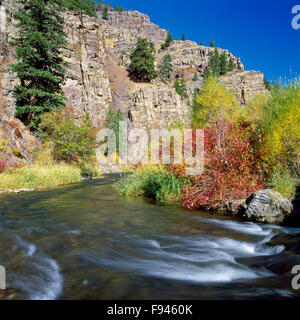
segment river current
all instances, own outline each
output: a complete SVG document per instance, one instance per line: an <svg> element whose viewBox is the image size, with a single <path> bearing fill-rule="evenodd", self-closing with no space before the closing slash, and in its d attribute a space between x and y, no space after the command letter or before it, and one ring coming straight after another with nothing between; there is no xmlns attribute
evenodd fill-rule
<svg viewBox="0 0 300 320"><path fill-rule="evenodd" d="M108 175L103 178L52 190L19 194L0 194L0 264L6 268L7 290L0 290L0 299L214 299L300 299L300 291L292 288L291 282L294 275L290 274L293 266L300 265L300 229L252 223L226 217L222 217L202 212L193 212L171 205L140 198L122 197L112 188L118 177L114 175Z"/></svg>

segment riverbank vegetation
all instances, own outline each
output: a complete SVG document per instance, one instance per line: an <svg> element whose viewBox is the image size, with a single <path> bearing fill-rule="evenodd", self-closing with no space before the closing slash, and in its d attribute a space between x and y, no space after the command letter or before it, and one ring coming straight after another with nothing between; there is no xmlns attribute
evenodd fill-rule
<svg viewBox="0 0 300 320"><path fill-rule="evenodd" d="M200 90L195 91L191 118L193 129L204 129L205 167L204 174L197 176L185 176L185 165L153 166L139 167L132 177L123 178L116 187L119 192L124 195L145 196L164 201L174 201L188 208L198 209L200 208L217 210L223 208L228 203L245 199L254 192L266 188L271 188L279 192L289 199L293 198L296 185L299 184L300 172L300 81L292 81L287 84L272 85L269 92L257 96L246 106L241 106L234 95L214 77L210 75Z"/></svg>
<svg viewBox="0 0 300 320"><path fill-rule="evenodd" d="M0 191L4 191L26 189L30 190L52 188L57 186L62 185L73 183L81 181L81 172L79 168L74 166L69 165L62 163L58 164L54 164L50 166L36 165L30 166L26 166L21 168L13 169L7 169L2 173L0 175Z"/></svg>
<svg viewBox="0 0 300 320"><path fill-rule="evenodd" d="M44 115L41 123L38 128L37 135L40 141L40 147L33 151L32 160L31 165L23 161L19 161L4 158L0 160L0 191L4 191L24 189L39 189L52 188L56 186L68 184L81 181L83 176L85 178L99 177L103 172L97 166L95 151L96 145L96 130L87 116L81 120L77 125L73 119L73 114L69 108L64 108L62 112L54 111Z"/></svg>

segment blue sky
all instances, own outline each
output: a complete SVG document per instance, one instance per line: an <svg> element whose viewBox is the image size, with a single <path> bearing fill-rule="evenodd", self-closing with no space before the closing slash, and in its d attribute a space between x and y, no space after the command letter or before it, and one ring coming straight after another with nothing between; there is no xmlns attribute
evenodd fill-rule
<svg viewBox="0 0 300 320"><path fill-rule="evenodd" d="M261 70L270 81L277 81L280 77L288 78L300 76L300 30L294 30L291 25L292 17L292 6L300 4L300 0L179 0L150 0L145 1L135 0L106 0L106 4L110 2L114 5L120 5L126 8L140 11L149 15L152 21L161 27L171 31L175 40L186 34L188 40L199 42L204 41L207 46L211 38L215 40L216 46L230 50L233 54L241 58L246 70Z"/></svg>

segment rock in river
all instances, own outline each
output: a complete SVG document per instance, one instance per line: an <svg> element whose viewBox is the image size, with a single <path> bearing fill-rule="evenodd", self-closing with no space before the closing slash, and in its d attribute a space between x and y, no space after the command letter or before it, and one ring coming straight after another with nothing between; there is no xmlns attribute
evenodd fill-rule
<svg viewBox="0 0 300 320"><path fill-rule="evenodd" d="M247 205L246 209L243 213L243 216L249 220L264 223L279 224L283 224L286 220L291 214L293 209L292 203L278 192L269 189L267 190L263 190L256 192L247 199L246 204Z"/></svg>

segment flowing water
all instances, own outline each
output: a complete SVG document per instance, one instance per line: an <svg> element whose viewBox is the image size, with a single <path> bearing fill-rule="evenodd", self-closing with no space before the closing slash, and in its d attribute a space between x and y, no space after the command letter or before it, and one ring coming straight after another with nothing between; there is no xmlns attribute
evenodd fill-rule
<svg viewBox="0 0 300 320"><path fill-rule="evenodd" d="M117 177L109 174L105 178L73 185L49 191L0 195L0 265L6 266L7 280L7 290L0 291L0 299L258 299L296 299L300 297L300 292L292 289L291 282L293 276L291 272L294 265L300 265L300 229L256 224L212 215L202 212L190 212L178 207L139 198L120 197L114 190L112 186Z"/></svg>

